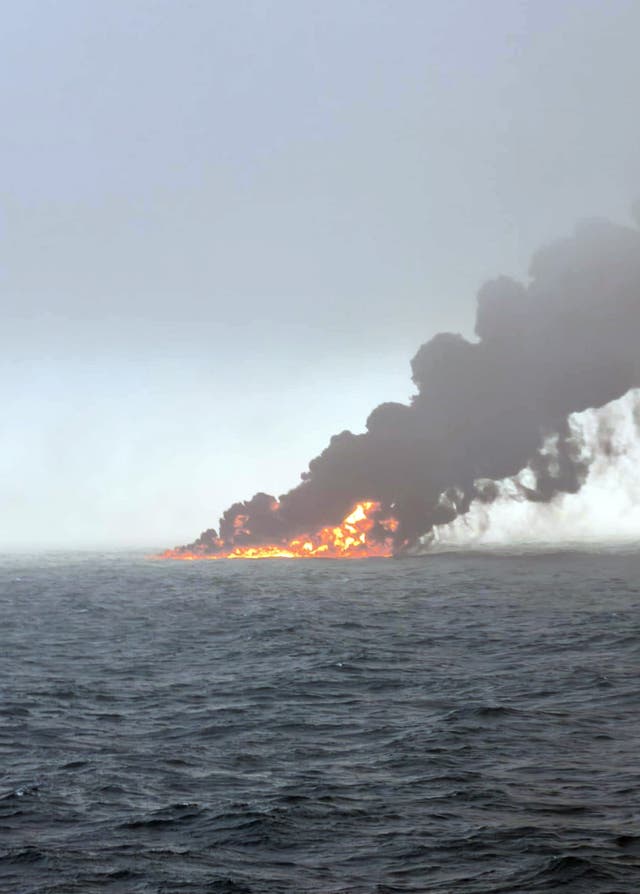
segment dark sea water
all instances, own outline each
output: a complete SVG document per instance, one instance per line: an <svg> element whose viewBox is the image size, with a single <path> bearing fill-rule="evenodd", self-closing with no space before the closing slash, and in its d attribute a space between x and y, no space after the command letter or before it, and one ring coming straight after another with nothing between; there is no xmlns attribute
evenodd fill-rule
<svg viewBox="0 0 640 894"><path fill-rule="evenodd" d="M244 892L367 892L583 892L640 892L640 554L606 551L511 555L443 555L405 561L161 563L130 555L5 557L0 564L0 891L15 894Z"/></svg>

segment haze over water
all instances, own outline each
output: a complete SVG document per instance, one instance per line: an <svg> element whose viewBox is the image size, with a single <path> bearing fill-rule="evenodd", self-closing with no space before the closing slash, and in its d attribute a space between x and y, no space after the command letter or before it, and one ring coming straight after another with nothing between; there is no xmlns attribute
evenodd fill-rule
<svg viewBox="0 0 640 894"><path fill-rule="evenodd" d="M627 0L365 0L279 0L272 2L23 0L5 5L0 40L3 188L0 197L0 894L543 894L636 894L640 889L640 703L637 682L640 611L640 202L640 116L633 113L634 85L640 83L640 4ZM350 547L407 554L399 560L158 562L148 556L196 537L181 552L211 559L229 550Z"/></svg>
<svg viewBox="0 0 640 894"><path fill-rule="evenodd" d="M640 553L612 548L580 552L458 554L406 560L158 563L133 555L54 554L1 560L1 670L0 889L22 894L126 894L319 892L323 894L545 892L635 894L640 886L640 793L637 671L640 616Z"/></svg>
<svg viewBox="0 0 640 894"><path fill-rule="evenodd" d="M601 216L624 225L640 188L640 116L630 114L630 92L640 80L640 6L630 0L501 0L438 2L374 0L189 1L130 0L23 0L7 4L0 36L3 189L0 198L0 387L4 421L0 454L0 545L5 548L175 545L215 525L223 508L260 490L283 494L335 433L347 428L358 433L376 404L410 398L409 360L438 331L473 333L476 289L502 273L525 283L532 251L570 232L583 217Z"/></svg>

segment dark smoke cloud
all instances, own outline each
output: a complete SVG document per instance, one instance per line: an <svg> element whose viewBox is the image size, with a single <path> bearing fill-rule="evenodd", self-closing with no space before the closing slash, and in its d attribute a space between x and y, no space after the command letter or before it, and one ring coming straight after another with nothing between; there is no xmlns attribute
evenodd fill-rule
<svg viewBox="0 0 640 894"><path fill-rule="evenodd" d="M440 333L419 349L410 366L418 392L409 405L388 402L377 407L368 418L366 433L356 436L347 430L333 437L328 447L311 462L299 485L281 498L278 511L272 509L273 497L263 493L229 508L220 520L220 537L225 545L276 542L330 524L337 524L358 500L377 500L400 521L396 544L400 552L438 524L450 521L468 508L474 498L491 501L498 492L492 482L515 475L528 466L533 470L536 485L522 489L529 500L550 500L557 491L578 491L586 470L575 449L566 418L572 413L603 405L640 385L640 231L595 219L578 226L573 236L545 247L533 257L528 286L503 276L486 284L479 290L474 343L452 333ZM190 548L208 551L219 549L214 531L207 531ZM553 456L540 449L550 435L555 435ZM633 208L640 223L640 203Z"/></svg>

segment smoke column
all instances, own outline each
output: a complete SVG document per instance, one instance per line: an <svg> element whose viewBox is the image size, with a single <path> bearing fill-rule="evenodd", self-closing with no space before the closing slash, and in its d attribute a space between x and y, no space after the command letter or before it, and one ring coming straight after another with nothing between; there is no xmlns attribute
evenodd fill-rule
<svg viewBox="0 0 640 894"><path fill-rule="evenodd" d="M384 403L369 414L366 433L355 435L347 430L334 436L326 449L311 462L299 485L276 501L264 492L230 507L221 517L219 536L210 529L186 549L212 553L235 545L273 543L328 525L337 525L357 501L379 501L383 512L400 522L395 533L396 552L412 549L437 526L446 525L478 503L487 505L503 494L500 483L528 470L518 484L520 497L530 502L549 503L560 493L577 493L587 477L592 457L579 446L569 416L609 404L640 385L640 230L594 219L579 225L572 236L543 248L532 258L527 285L503 276L487 283L479 290L475 330L478 340L473 343L454 333L440 333L421 347L410 364L417 391L410 404Z"/></svg>
<svg viewBox="0 0 640 894"><path fill-rule="evenodd" d="M448 524L437 527L420 541L426 551L455 548L508 546L514 543L523 544L626 542L640 540L640 390L633 390L623 397L597 410L588 410L570 417L569 423L576 448L589 470L580 492L558 494L548 503L533 502L525 498L526 482L533 474L530 468L497 484L499 494L491 504L475 499L467 513ZM553 443L547 452L552 453Z"/></svg>

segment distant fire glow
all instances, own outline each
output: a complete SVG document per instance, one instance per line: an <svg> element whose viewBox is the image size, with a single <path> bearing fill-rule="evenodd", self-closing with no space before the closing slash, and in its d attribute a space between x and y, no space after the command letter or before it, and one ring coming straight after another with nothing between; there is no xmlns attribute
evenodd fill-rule
<svg viewBox="0 0 640 894"><path fill-rule="evenodd" d="M235 545L228 551L222 541L215 543L220 552L193 551L183 548L166 550L159 558L186 561L224 559L255 559L278 558L294 559L307 558L347 558L390 557L394 554L393 536L398 527L398 521L392 517L380 518L381 508L379 502L365 501L356 504L348 516L337 526L327 526L313 533L298 537L283 543ZM248 537L252 534L246 526L248 516L238 515L234 521L234 530Z"/></svg>
<svg viewBox="0 0 640 894"><path fill-rule="evenodd" d="M383 402L369 414L364 432L340 431L309 464L298 484L278 498L264 491L234 503L221 514L217 530L210 527L192 542L164 554L170 558L338 558L409 555L432 542L440 529L466 516L473 506L482 513L501 496L501 482L510 481L520 499L549 505L560 495L577 494L587 479L596 454L585 452L579 436L571 427L570 416L610 404L640 386L640 230L595 219L580 223L573 235L544 247L534 255L527 283L502 276L484 284L479 291L474 342L450 331L437 334L421 346L411 362L412 380L417 390L408 403ZM615 439L610 426L603 422L596 433L601 455L611 454ZM640 225L640 203L634 206L634 218Z"/></svg>

